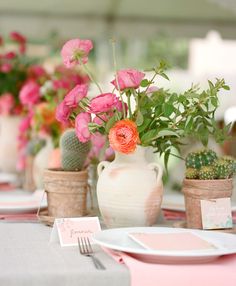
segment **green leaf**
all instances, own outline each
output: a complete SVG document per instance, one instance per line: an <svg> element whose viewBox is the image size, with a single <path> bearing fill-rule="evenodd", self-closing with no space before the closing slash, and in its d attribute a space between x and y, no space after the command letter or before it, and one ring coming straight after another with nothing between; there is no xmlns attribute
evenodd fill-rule
<svg viewBox="0 0 236 286"><path fill-rule="evenodd" d="M211 103L216 109L218 106L218 99L215 97L211 97Z"/></svg>
<svg viewBox="0 0 236 286"><path fill-rule="evenodd" d="M209 86L212 90L214 87L213 83L209 80L208 81Z"/></svg>
<svg viewBox="0 0 236 286"><path fill-rule="evenodd" d="M156 129L152 129L148 131L141 137L141 142L145 143L148 142L152 141L157 136L158 132L158 130Z"/></svg>
<svg viewBox="0 0 236 286"><path fill-rule="evenodd" d="M164 155L164 163L166 171L167 171L168 162L170 154L170 150L167 150Z"/></svg>
<svg viewBox="0 0 236 286"><path fill-rule="evenodd" d="M174 112L175 108L174 109L173 105L171 105L167 103L165 104L164 105L164 109L163 107L164 111L164 115L167 117L168 117Z"/></svg>
<svg viewBox="0 0 236 286"><path fill-rule="evenodd" d="M143 132L148 126L151 122L153 120L149 118L145 118L144 116L144 120L142 125L137 127L139 128L138 129L139 133Z"/></svg>
<svg viewBox="0 0 236 286"><path fill-rule="evenodd" d="M137 115L136 122L137 126L141 126L142 125L144 120L143 115L139 110L137 113Z"/></svg>
<svg viewBox="0 0 236 286"><path fill-rule="evenodd" d="M230 90L230 87L227 85L223 85L222 88L226 90Z"/></svg>
<svg viewBox="0 0 236 286"><path fill-rule="evenodd" d="M107 122L105 128L105 129L108 134L110 130L116 122L116 120L115 116L112 116Z"/></svg>
<svg viewBox="0 0 236 286"><path fill-rule="evenodd" d="M146 79L144 79L145 80L142 80L140 85L142 86L140 87L147 87L148 86L150 82Z"/></svg>
<svg viewBox="0 0 236 286"><path fill-rule="evenodd" d="M174 136L179 137L179 136L175 131L166 129L167 130L162 130L158 132L158 134L156 138L162 137L165 136Z"/></svg>
<svg viewBox="0 0 236 286"><path fill-rule="evenodd" d="M163 72L159 74L160 76L168 80L169 80L168 76L164 73Z"/></svg>
<svg viewBox="0 0 236 286"><path fill-rule="evenodd" d="M185 127L188 132L191 128L193 124L193 117L189 116L186 121L185 126Z"/></svg>

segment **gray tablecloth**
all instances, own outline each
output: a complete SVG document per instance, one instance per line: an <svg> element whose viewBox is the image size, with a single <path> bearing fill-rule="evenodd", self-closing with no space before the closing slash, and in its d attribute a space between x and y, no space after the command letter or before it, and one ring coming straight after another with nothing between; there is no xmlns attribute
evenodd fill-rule
<svg viewBox="0 0 236 286"><path fill-rule="evenodd" d="M103 263L108 270L102 271L96 270L90 258L86 257L80 255L77 247L71 247L61 248L59 244L50 244L49 240L51 228L45 226L40 224L22 223L3 223L0 223L0 239L1 243L0 252L0 286L46 286L50 285L57 286L81 286L85 285L98 286L102 285L111 286L123 286L130 285L130 278L128 269L124 265L120 265L102 251L99 247L95 247L96 255Z"/></svg>

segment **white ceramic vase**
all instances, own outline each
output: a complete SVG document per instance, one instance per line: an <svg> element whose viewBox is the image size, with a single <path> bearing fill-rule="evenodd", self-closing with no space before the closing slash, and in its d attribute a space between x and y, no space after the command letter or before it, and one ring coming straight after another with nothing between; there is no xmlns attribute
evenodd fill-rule
<svg viewBox="0 0 236 286"><path fill-rule="evenodd" d="M16 165L17 165L18 155L18 147L17 149L18 142L17 138L19 134L19 125L21 118L22 117L16 116L5 116L1 115L0 118L0 171L13 173L17 172Z"/></svg>
<svg viewBox="0 0 236 286"><path fill-rule="evenodd" d="M47 169L49 165L49 159L52 152L54 148L53 145L52 140L49 136L47 139L46 137L46 144L37 154L34 159L33 168L33 175L35 184L37 189L43 189L44 185L43 178L45 169Z"/></svg>
<svg viewBox="0 0 236 286"><path fill-rule="evenodd" d="M112 163L105 161L101 162L98 166L98 174L99 176L97 186L98 205L105 224L109 227L147 226L150 226L156 223L161 207L163 193L162 174L162 167L154 162L150 164L146 156L146 148L138 146L134 153L126 155L127 154L116 153L115 159Z"/></svg>

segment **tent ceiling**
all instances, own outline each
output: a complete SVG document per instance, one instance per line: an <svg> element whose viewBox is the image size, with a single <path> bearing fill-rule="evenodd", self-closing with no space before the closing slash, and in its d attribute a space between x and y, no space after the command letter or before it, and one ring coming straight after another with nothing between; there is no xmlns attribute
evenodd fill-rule
<svg viewBox="0 0 236 286"><path fill-rule="evenodd" d="M175 36L200 37L205 36L208 31L212 29L217 29L225 38L236 38L236 1L229 0L225 0L223 6L221 0L147 0L145 1L139 0L42 0L38 1L26 0L0 0L0 32L6 33L16 28L29 36L33 36L37 35L38 38L46 38L50 32L57 31L63 37L70 37L80 35L99 38L114 35L124 37L152 37L162 32Z"/></svg>

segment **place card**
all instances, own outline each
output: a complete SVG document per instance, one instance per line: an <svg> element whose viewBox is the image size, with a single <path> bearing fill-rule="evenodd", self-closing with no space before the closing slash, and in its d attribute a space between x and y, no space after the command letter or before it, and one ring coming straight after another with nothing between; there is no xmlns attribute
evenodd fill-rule
<svg viewBox="0 0 236 286"><path fill-rule="evenodd" d="M232 228L233 226L232 217L231 206L231 202L230 198L217 198L219 199L201 200L201 213L203 229L221 229Z"/></svg>
<svg viewBox="0 0 236 286"><path fill-rule="evenodd" d="M50 242L56 242L60 241L60 245L63 247L66 246L74 246L78 245L78 237L86 237L91 238L92 235L97 232L101 230L101 228L100 223L98 217L80 217L76 218L61 218L55 219L53 227L50 238ZM92 239L91 242L92 244Z"/></svg>

